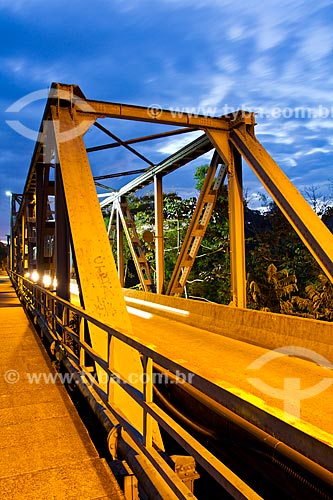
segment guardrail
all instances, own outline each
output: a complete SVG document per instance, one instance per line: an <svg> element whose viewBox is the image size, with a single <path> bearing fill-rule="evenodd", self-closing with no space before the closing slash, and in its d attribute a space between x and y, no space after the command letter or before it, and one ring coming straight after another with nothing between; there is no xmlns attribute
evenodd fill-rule
<svg viewBox="0 0 333 500"><path fill-rule="evenodd" d="M154 467L177 498L186 500L196 498L162 457L153 442L151 419L155 419L162 428L205 469L212 478L235 498L257 499L261 498L245 483L153 401L153 364L157 364L165 371L177 378L180 372L187 381L195 375L182 366L164 357L138 341L105 325L82 309L60 298L53 293L14 272L10 272L10 276L19 298L28 311L32 313L35 323L38 323L51 342L59 360L66 360L76 372L82 382L96 394L130 437L135 446ZM135 349L141 354L143 367L143 392L141 393L126 380L110 369L110 360L101 358L85 340L85 333L91 324L107 333L109 346L113 336ZM120 384L127 394L140 405L144 413L143 435L131 425L112 404L110 397L110 381ZM105 391L91 371L91 362L97 364L103 371L109 382ZM200 382L202 379L196 375L197 381L193 385L203 393ZM178 382L183 383L185 379L181 378Z"/></svg>
<svg viewBox="0 0 333 500"><path fill-rule="evenodd" d="M174 383L181 382L186 393L196 393L196 398L208 402L210 407L224 418L274 450L274 454L291 459L305 470L319 478L326 484L333 486L332 465L326 445L304 434L297 429L230 393L153 350L136 339L115 330L80 308L60 298L55 294L14 272L9 273L19 298L24 306L32 315L52 344L57 357L74 376L79 387L112 437L109 442L112 446L111 453L115 457L116 441L121 442L129 464L141 482L151 482L155 482L154 498L195 499L193 495L165 460L153 441L152 424L153 419L188 453L195 459L218 484L234 498L256 499L261 497L179 424L153 400L153 368L157 367L160 374L166 374ZM130 382L110 368L112 364L110 347L112 336L138 351L141 356L143 369L143 391L138 391ZM112 402L111 383L118 383L144 411L143 432L138 431L122 414L121 409L116 408ZM90 324L106 333L108 338L108 359L102 359L85 338ZM108 383L101 385L93 372L94 363L100 367ZM315 461L307 456L309 448L315 457ZM139 466L132 458L140 455ZM125 432L118 432L121 427Z"/></svg>

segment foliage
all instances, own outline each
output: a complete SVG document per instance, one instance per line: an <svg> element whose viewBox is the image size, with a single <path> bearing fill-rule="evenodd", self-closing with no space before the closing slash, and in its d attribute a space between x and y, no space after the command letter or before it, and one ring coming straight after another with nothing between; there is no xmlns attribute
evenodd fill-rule
<svg viewBox="0 0 333 500"><path fill-rule="evenodd" d="M288 275L288 271L285 269L278 271L274 264L270 264L267 269L266 274L266 283L260 286L255 281L249 282L249 294L252 305L257 309L277 312L304 317L329 321L333 321L333 286L326 276L319 274L317 279L317 283L312 283L304 288L306 297L301 297L295 293L298 292L297 279L295 275Z"/></svg>
<svg viewBox="0 0 333 500"><path fill-rule="evenodd" d="M298 236L274 202L268 204L266 212L262 213L245 208L245 228L247 263L248 280L249 284L253 281L257 283L261 289L265 291L264 295L270 295L271 289L267 288L265 271L270 264L274 265L276 269L286 274L286 277L297 276L298 287L300 291L304 292L307 285L316 281L317 277L320 272L320 268ZM270 296L266 300L271 303L272 310L276 310L280 308L277 303L272 304Z"/></svg>
<svg viewBox="0 0 333 500"><path fill-rule="evenodd" d="M307 298L293 297L292 303L295 309L295 314L329 321L333 321L333 286L326 276L319 274L317 284L310 284L305 289Z"/></svg>
<svg viewBox="0 0 333 500"><path fill-rule="evenodd" d="M326 277L322 275L319 267L307 249L275 203L263 197L264 210L251 210L244 200L248 307L258 309L320 319L333 320L333 294L332 285ZM226 304L230 303L230 261L229 238L228 191L226 186L222 184L217 202L186 286L185 296ZM172 274L180 248L196 205L196 198L183 199L175 193L163 194L164 201L165 259L165 281L167 286ZM154 232L154 198L152 192L139 197L131 195L128 200L140 238L146 230ZM333 231L333 209L326 201L324 205L319 202L317 189L311 188L307 193L313 206L319 211L324 223ZM126 283L128 287L138 286L138 280L126 240L124 246L125 251ZM155 258L154 243L142 242L155 279ZM209 165L201 165L195 172L196 189L201 189ZM116 247L115 242L113 246L115 253Z"/></svg>
<svg viewBox="0 0 333 500"><path fill-rule="evenodd" d="M260 285L255 281L251 281L248 286L249 290L250 304L259 309L269 311L289 313L290 307L290 301L293 293L298 291L296 274L289 275L287 268L279 271L274 264L270 264L267 268L265 278Z"/></svg>

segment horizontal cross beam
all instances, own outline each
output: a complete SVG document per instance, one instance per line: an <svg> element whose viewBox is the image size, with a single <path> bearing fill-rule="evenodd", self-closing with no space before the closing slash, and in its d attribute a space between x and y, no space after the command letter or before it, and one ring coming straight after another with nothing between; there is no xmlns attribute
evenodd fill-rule
<svg viewBox="0 0 333 500"><path fill-rule="evenodd" d="M110 204L120 196L125 196L132 192L134 192L153 182L154 177L159 174L164 175L173 171L192 160L213 149L213 146L208 137L204 134L157 165L151 168L135 179L121 188L117 193L110 195L110 197L105 198L101 204L102 208Z"/></svg>
<svg viewBox="0 0 333 500"><path fill-rule="evenodd" d="M241 110L225 115L218 117L214 117L198 114L194 114L178 111L166 110L161 108L147 107L101 101L80 99L73 97L73 103L77 113L87 115L93 118L114 118L171 125L178 126L182 126L205 129L210 128L227 131L237 127L242 123L248 125L254 125L255 117L254 113Z"/></svg>

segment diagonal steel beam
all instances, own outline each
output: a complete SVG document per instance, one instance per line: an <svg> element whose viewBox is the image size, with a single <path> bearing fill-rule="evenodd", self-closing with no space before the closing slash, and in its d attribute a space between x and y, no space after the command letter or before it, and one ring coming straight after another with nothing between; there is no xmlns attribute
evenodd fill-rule
<svg viewBox="0 0 333 500"><path fill-rule="evenodd" d="M78 122L72 114L69 106L51 106L52 121L67 213L73 247L75 251L76 263L85 310L90 314L97 317L102 323L110 325L113 329L131 335L132 327L124 299L97 195L82 135L72 133L77 130ZM122 374L128 381L133 373L140 375L142 371L142 365L138 353L113 336L109 345L107 333L92 325L89 330L93 348L104 361L109 359L113 372ZM112 396L112 403L121 408L129 422L142 434L143 424L142 413L136 404L119 385L105 379L105 373L100 367L96 367L101 387ZM138 391L143 392L142 380L139 375L136 383L132 384Z"/></svg>
<svg viewBox="0 0 333 500"><path fill-rule="evenodd" d="M149 141L181 134L192 132L199 129L187 128L189 129L183 128L151 135L139 137L137 138L129 139L123 142L128 145L138 143ZM92 152L119 147L122 145L117 142L86 148L86 152Z"/></svg>
<svg viewBox="0 0 333 500"><path fill-rule="evenodd" d="M137 169L135 170L119 172L111 174L104 175L98 176L94 176L94 180L97 181L111 178L115 178L125 176L139 174L146 172L147 169Z"/></svg>
<svg viewBox="0 0 333 500"><path fill-rule="evenodd" d="M213 145L207 136L204 134L167 158L159 164L149 169L140 176L124 186L116 193L105 199L101 204L102 208L108 205L120 196L125 196L130 193L136 191L153 182L155 175L165 175L175 170L189 162L199 157L203 154L213 149Z"/></svg>
<svg viewBox="0 0 333 500"><path fill-rule="evenodd" d="M208 170L193 214L188 229L178 256L176 264L165 295L171 295L180 296L183 291L190 273L194 264L196 257L205 234L216 203L221 185L225 180L227 167L223 165L215 182L214 179L218 168L222 161L217 152L215 152Z"/></svg>
<svg viewBox="0 0 333 500"><path fill-rule="evenodd" d="M247 162L256 174L306 246L326 274L333 283L333 235L326 226L320 219L296 188L267 152L257 139L252 136L248 131L235 130L230 133L230 140Z"/></svg>
<svg viewBox="0 0 333 500"><path fill-rule="evenodd" d="M124 141L110 131L100 124L96 122L95 121L94 126L97 128L102 131L107 135L112 138L121 146L122 146L136 156L151 166L155 165L154 164L154 163L150 161L150 160L140 153L133 148Z"/></svg>

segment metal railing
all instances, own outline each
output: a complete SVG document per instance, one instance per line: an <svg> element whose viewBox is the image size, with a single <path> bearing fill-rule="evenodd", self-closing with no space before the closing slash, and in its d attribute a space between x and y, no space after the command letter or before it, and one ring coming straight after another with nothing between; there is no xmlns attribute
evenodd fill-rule
<svg viewBox="0 0 333 500"><path fill-rule="evenodd" d="M153 364L157 365L181 383L192 378L194 374L182 366L172 361L131 337L117 331L90 315L82 309L60 298L53 293L12 271L10 276L19 298L52 343L57 359L67 361L76 372L83 384L92 389L130 437L136 447L150 462L178 498L183 499L195 498L194 496L162 457L153 443L151 422L154 418L162 428L210 474L212 478L235 498L260 498L250 487L241 480L217 458L153 401ZM135 388L119 374L110 369L110 359L102 359L85 338L89 324L107 333L109 345L113 336L140 352L143 368L143 389L142 393ZM112 405L110 394L110 384L115 382L120 385L133 400L144 410L144 422L142 434L125 419L119 410ZM93 372L93 364L98 365L105 375L108 382L106 391L102 386ZM203 379L195 374L193 386L204 393L208 386L202 391ZM109 346L108 353L109 358L111 350ZM183 377L179 380L179 372Z"/></svg>
<svg viewBox="0 0 333 500"><path fill-rule="evenodd" d="M151 348L132 337L124 334L101 322L82 309L62 299L51 292L16 273L11 272L10 276L20 300L50 340L57 359L62 361L71 374L75 374L75 382L79 384L79 389L85 388L85 393L95 401L95 409L103 405L107 411L101 413L111 415L110 423L107 427L113 434L113 447L116 448L114 440L121 427L130 438L130 447L126 441L123 447L132 452L141 454L141 470L147 471L150 466L154 477L158 471L159 476L157 490L170 489L173 494L163 494L161 498L169 498L194 499L194 496L162 457L153 439L152 425L153 419L216 480L225 490L235 498L261 498L256 493L158 405L153 399L153 370L156 366L160 375L167 375L169 381L181 383L187 393L195 392L197 399L209 404L227 420L274 448L274 452L292 459L304 469L332 486L332 476L326 463L322 468L320 458L317 463L287 444L289 439L278 440L279 434L291 437L289 425L272 417L242 400L177 363L156 352ZM142 369L143 390L139 391L126 379L112 369L111 344L112 336L134 349L141 355ZM134 427L113 403L111 384L119 384L122 388L143 410L143 433ZM88 342L87 333L91 325L107 334L108 352L107 359L103 359ZM318 448L317 455L322 458L328 455L322 449L324 444L311 439L311 447ZM96 374L96 364L107 380L106 390ZM263 430L265 418L267 424L271 429L275 425L274 437ZM297 439L300 431L293 428L293 439ZM253 414L253 419L257 425L251 424L249 409ZM249 417L244 420L240 407ZM110 450L112 454L116 455L115 451ZM166 484L163 488L161 480ZM261 428L257 427L260 420ZM154 493L153 498L159 498Z"/></svg>

